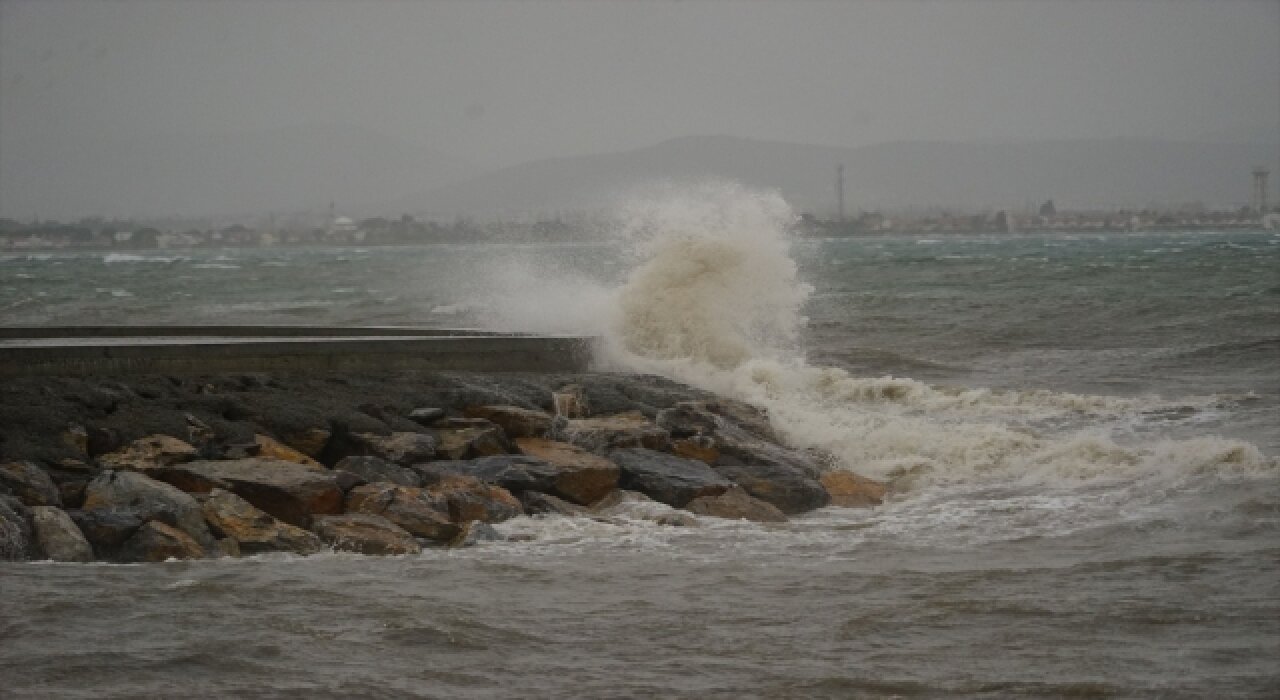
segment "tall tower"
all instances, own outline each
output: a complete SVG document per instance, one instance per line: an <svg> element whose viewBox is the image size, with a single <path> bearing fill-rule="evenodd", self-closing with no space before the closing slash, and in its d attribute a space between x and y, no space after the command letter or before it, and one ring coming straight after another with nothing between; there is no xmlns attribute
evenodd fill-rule
<svg viewBox="0 0 1280 700"><path fill-rule="evenodd" d="M1251 203L1258 214L1262 216L1266 214L1268 210L1268 183L1269 169L1260 166L1254 168L1252 172L1253 178L1253 195Z"/></svg>
<svg viewBox="0 0 1280 700"><path fill-rule="evenodd" d="M845 198L844 175L844 165L842 164L837 166L837 175L836 188L838 207L838 216L837 220L842 223L845 219Z"/></svg>

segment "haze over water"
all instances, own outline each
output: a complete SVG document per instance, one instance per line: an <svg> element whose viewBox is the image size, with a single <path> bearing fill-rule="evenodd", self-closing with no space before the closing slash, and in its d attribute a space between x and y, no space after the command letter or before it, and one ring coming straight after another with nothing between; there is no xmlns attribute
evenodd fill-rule
<svg viewBox="0 0 1280 700"><path fill-rule="evenodd" d="M1280 287L1280 234L1264 232L930 238L912 235L792 242L784 232L792 211L776 195L711 184L638 201L597 244L5 255L0 302L14 323L262 322L469 325L600 333L608 340L603 367L656 372L762 404L791 442L830 450L848 468L893 481L895 494L884 506L868 510L825 509L778 527L706 519L700 528L666 528L638 518L616 524L556 518L518 518L499 527L535 539L401 559L338 554L131 566L30 564L5 568L0 669L14 695L270 694L488 697L513 688L536 697L805 697L1063 694L1265 697L1280 690L1280 430Z"/></svg>

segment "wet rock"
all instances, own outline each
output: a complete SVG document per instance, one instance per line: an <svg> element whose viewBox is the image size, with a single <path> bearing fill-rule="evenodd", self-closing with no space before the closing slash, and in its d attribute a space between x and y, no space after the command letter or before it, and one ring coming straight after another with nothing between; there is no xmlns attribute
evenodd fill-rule
<svg viewBox="0 0 1280 700"><path fill-rule="evenodd" d="M774 505L785 514L796 514L820 508L828 504L830 498L823 485L799 469L783 464L758 464L754 465L723 465L715 467L716 471L744 488L749 495Z"/></svg>
<svg viewBox="0 0 1280 700"><path fill-rule="evenodd" d="M556 416L568 419L583 419L589 417L589 406L585 390L579 385L564 385L552 393L553 408Z"/></svg>
<svg viewBox="0 0 1280 700"><path fill-rule="evenodd" d="M102 471L95 465L87 463L78 459L66 458L46 467L45 471L57 486L63 508L80 508L83 502L85 489L88 483Z"/></svg>
<svg viewBox="0 0 1280 700"><path fill-rule="evenodd" d="M515 494L529 490L546 492L553 489L558 470L546 462L531 456L504 454L468 460L445 460L416 465L415 470L421 478L424 485L430 486L454 476L469 476L491 484L495 484Z"/></svg>
<svg viewBox="0 0 1280 700"><path fill-rule="evenodd" d="M304 555L314 553L322 549L322 543L316 535L302 528L283 523L235 494L221 489L213 489L201 505L203 514L211 530L223 541L229 539L235 543L237 552L247 555L276 551L291 552Z"/></svg>
<svg viewBox="0 0 1280 700"><path fill-rule="evenodd" d="M500 427L488 421L481 424L455 428L446 427L433 430L433 434L437 441L435 457L448 460L462 460L510 453L514 451L514 447Z"/></svg>
<svg viewBox="0 0 1280 700"><path fill-rule="evenodd" d="M193 559L202 558L208 555L208 551L184 531L154 520L145 523L124 543L120 550L119 557L124 562L161 562L171 559Z"/></svg>
<svg viewBox="0 0 1280 700"><path fill-rule="evenodd" d="M90 457L94 457L117 450L124 443L118 431L112 428L94 427L86 427L87 437L87 452Z"/></svg>
<svg viewBox="0 0 1280 700"><path fill-rule="evenodd" d="M346 509L348 513L359 513L381 516L415 536L447 543L459 535L460 527L451 520L447 499L418 488L379 483L360 486L352 490L347 496Z"/></svg>
<svg viewBox="0 0 1280 700"><path fill-rule="evenodd" d="M629 412L614 415L568 421L561 436L565 441L592 452L603 454L611 449L620 448L641 447L653 450L665 450L670 448L670 435L639 412Z"/></svg>
<svg viewBox="0 0 1280 700"><path fill-rule="evenodd" d="M324 469L323 465L302 452L286 445L266 435L256 434L253 439L258 448L255 456L300 464L317 469Z"/></svg>
<svg viewBox="0 0 1280 700"><path fill-rule="evenodd" d="M60 436L63 443L72 449L80 456L87 457L89 453L89 439L87 430L84 426L77 424L69 424L64 432Z"/></svg>
<svg viewBox="0 0 1280 700"><path fill-rule="evenodd" d="M68 515L78 527L92 547L98 558L105 559L115 558L119 549L143 524L144 520L137 512L105 509L96 510L76 510L68 511Z"/></svg>
<svg viewBox="0 0 1280 700"><path fill-rule="evenodd" d="M0 561L14 561L26 559L32 548L32 518L30 510L17 498L11 495L0 495Z"/></svg>
<svg viewBox="0 0 1280 700"><path fill-rule="evenodd" d="M144 520L162 520L170 522L195 541L202 547L211 548L214 543L206 525L199 504L188 494L169 484L158 481L140 473L128 471L105 471L87 485L83 509L87 511L104 510L131 511Z"/></svg>
<svg viewBox="0 0 1280 700"><path fill-rule="evenodd" d="M499 426L509 438L515 439L545 436L551 427L552 416L544 412L506 405L498 406L472 406L465 409L464 414L469 417L485 419Z"/></svg>
<svg viewBox="0 0 1280 700"><path fill-rule="evenodd" d="M281 439L282 443L314 459L319 459L329 442L332 434L330 430L321 428L308 428L285 434Z"/></svg>
<svg viewBox="0 0 1280 700"><path fill-rule="evenodd" d="M621 470L620 486L625 489L639 491L658 501L677 508L683 507L695 498L723 494L731 485L730 481L703 463L644 448L628 448L610 451L609 457Z"/></svg>
<svg viewBox="0 0 1280 700"><path fill-rule="evenodd" d="M597 501L617 487L620 476L619 467L611 461L571 444L539 438L521 438L516 441L518 449L524 454L541 460L554 468L553 478L549 489L541 489L581 505L588 505Z"/></svg>
<svg viewBox="0 0 1280 700"><path fill-rule="evenodd" d="M104 469L116 470L145 471L190 461L197 458L199 452L191 444L167 435L150 435L138 439L115 451L98 456L96 461Z"/></svg>
<svg viewBox="0 0 1280 700"><path fill-rule="evenodd" d="M8 461L0 464L0 485L6 488L26 506L61 506L61 497L58 489L48 473L35 463L27 461Z"/></svg>
<svg viewBox="0 0 1280 700"><path fill-rule="evenodd" d="M369 456L352 456L340 460L334 467L334 471L344 471L357 476L365 483L372 483L385 482L403 486L416 487L421 485L421 481L416 472L409 468L401 466L381 458Z"/></svg>
<svg viewBox="0 0 1280 700"><path fill-rule="evenodd" d="M90 544L74 522L61 508L50 506L38 506L31 508L33 531L36 547L41 557L60 562L87 562L92 560L94 553Z"/></svg>
<svg viewBox="0 0 1280 700"><path fill-rule="evenodd" d="M771 504L753 497L740 487L734 487L722 494L715 496L707 496L694 499L686 505L686 509L695 514L730 519L742 519L758 522L783 522L788 519L779 509Z"/></svg>
<svg viewBox="0 0 1280 700"><path fill-rule="evenodd" d="M883 483L846 471L839 470L823 473L819 481L827 491L830 497L830 505L842 507L868 507L882 504L886 494L886 487Z"/></svg>
<svg viewBox="0 0 1280 700"><path fill-rule="evenodd" d="M505 537L489 524L478 521L472 521L463 525L461 531L454 539L449 542L449 546L457 548L474 546L480 543L506 541Z"/></svg>
<svg viewBox="0 0 1280 700"><path fill-rule="evenodd" d="M695 435L675 440L672 444L672 452L678 456L697 460L709 465L716 465L720 459L720 453L713 438L702 435Z"/></svg>
<svg viewBox="0 0 1280 700"><path fill-rule="evenodd" d="M355 552L370 555L392 555L415 554L421 552L421 547L410 533L381 516L358 513L317 516L311 528L325 543L338 550Z"/></svg>
<svg viewBox="0 0 1280 700"><path fill-rule="evenodd" d="M408 415L409 419L420 425L428 426L445 417L445 412L442 408L428 407L419 407L410 411Z"/></svg>
<svg viewBox="0 0 1280 700"><path fill-rule="evenodd" d="M372 456L405 466L434 459L437 449L437 438L429 434L409 432L396 432L386 435L369 432L342 433L332 438L322 457L322 461L328 464L335 464L345 458L353 456Z"/></svg>
<svg viewBox="0 0 1280 700"><path fill-rule="evenodd" d="M694 440L703 449L715 448L717 464L781 464L800 470L815 480L822 471L821 464L812 456L779 444L763 413L746 404L727 401L686 401L657 413L656 422L677 437ZM697 457L704 460L711 455L709 451ZM683 449L690 452L688 444Z"/></svg>
<svg viewBox="0 0 1280 700"><path fill-rule="evenodd" d="M335 470L333 472L335 483L344 494L356 487L369 483L368 480L360 476L344 470Z"/></svg>
<svg viewBox="0 0 1280 700"><path fill-rule="evenodd" d="M519 499L526 513L530 515L545 515L582 516L590 512L587 508L561 499L551 495L534 491L527 491L519 495Z"/></svg>
<svg viewBox="0 0 1280 700"><path fill-rule="evenodd" d="M342 513L343 495L333 472L316 470L300 464L260 458L238 460L193 462L158 471L157 477L188 491L203 493L218 487L233 492L256 507L287 523L301 527L308 525L312 515Z"/></svg>
<svg viewBox="0 0 1280 700"><path fill-rule="evenodd" d="M466 476L448 476L425 489L431 496L443 499L447 505L451 521L458 523L475 520L487 522L500 522L519 515L523 512L519 501L508 491L498 486L488 484L474 477Z"/></svg>

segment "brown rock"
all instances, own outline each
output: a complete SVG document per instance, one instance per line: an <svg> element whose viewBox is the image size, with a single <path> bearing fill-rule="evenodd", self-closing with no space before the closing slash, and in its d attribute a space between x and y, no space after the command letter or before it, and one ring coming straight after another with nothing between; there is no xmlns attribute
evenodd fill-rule
<svg viewBox="0 0 1280 700"><path fill-rule="evenodd" d="M371 555L398 555L419 553L422 549L410 533L381 516L357 513L340 515L329 515L316 517L311 529L326 543L335 549Z"/></svg>
<svg viewBox="0 0 1280 700"><path fill-rule="evenodd" d="M97 457L98 464L105 469L137 471L146 471L191 461L197 457L197 451L195 447L179 439L165 435L151 435L136 440L120 449Z"/></svg>
<svg viewBox="0 0 1280 700"><path fill-rule="evenodd" d="M161 562L171 559L193 559L206 557L207 553L205 549L186 533L176 528L158 521L150 521L143 524L121 547L120 558L127 562Z"/></svg>
<svg viewBox="0 0 1280 700"><path fill-rule="evenodd" d="M597 501L617 487L620 474L618 466L607 459L570 444L541 438L528 437L516 439L516 444L522 453L542 460L553 466L557 472L552 490L554 494L579 505L589 505Z"/></svg>
<svg viewBox="0 0 1280 700"><path fill-rule="evenodd" d="M437 443L434 457L441 459L459 460L510 453L514 448L500 427L485 420L486 424L460 428L440 428L432 431Z"/></svg>
<svg viewBox="0 0 1280 700"><path fill-rule="evenodd" d="M527 491L518 496L527 514L532 515L547 515L580 516L587 515L590 511L585 507L571 503L551 495L534 491Z"/></svg>
<svg viewBox="0 0 1280 700"><path fill-rule="evenodd" d="M508 491L498 486L492 485L470 476L447 476L424 490L434 497L441 498L446 502L451 521L457 523L475 520L487 522L498 522L520 515L523 511L519 501Z"/></svg>
<svg viewBox="0 0 1280 700"><path fill-rule="evenodd" d="M64 510L53 506L36 506L31 508L34 539L42 556L53 561L68 562L87 562L93 560L93 550L83 534Z"/></svg>
<svg viewBox="0 0 1280 700"><path fill-rule="evenodd" d="M672 451L675 455L689 459L694 459L714 466L720 458L720 453L713 439L700 435L689 437L672 441Z"/></svg>
<svg viewBox="0 0 1280 700"><path fill-rule="evenodd" d="M258 458L236 460L192 462L157 471L156 477L185 490L200 493L220 488L231 491L254 506L287 523L301 527L307 525L312 515L342 513L343 494L333 473L290 462Z"/></svg>
<svg viewBox="0 0 1280 700"><path fill-rule="evenodd" d="M551 428L552 416L543 412L506 405L467 407L463 412L469 417L485 419L499 426L511 439L544 437Z"/></svg>
<svg viewBox="0 0 1280 700"><path fill-rule="evenodd" d="M586 419L569 420L563 431L563 436L566 441L592 452L603 453L614 448L642 447L655 450L667 450L670 446L670 435L637 411Z"/></svg>
<svg viewBox="0 0 1280 700"><path fill-rule="evenodd" d="M319 428L314 428L283 436L280 442L312 458L319 458L331 438L331 431Z"/></svg>
<svg viewBox="0 0 1280 700"><path fill-rule="evenodd" d="M26 506L61 506L61 498L59 490L47 472L33 462L25 461L0 462L0 486L6 487Z"/></svg>
<svg viewBox="0 0 1280 700"><path fill-rule="evenodd" d="M731 519L743 519L758 522L783 522L787 520L786 516L772 504L752 497L739 487L734 487L724 493L716 496L706 496L694 499L686 505L686 509L695 514Z"/></svg>
<svg viewBox="0 0 1280 700"><path fill-rule="evenodd" d="M243 499L226 490L214 489L201 505L204 516L213 533L225 541L230 540L237 545L237 551L243 554L252 554L274 551L283 551L306 555L319 551L323 547L320 539L314 534L304 529L281 522L267 513L256 508Z"/></svg>
<svg viewBox="0 0 1280 700"><path fill-rule="evenodd" d="M324 466L304 453L286 445L268 436L257 434L253 437L259 449L257 456L264 458L280 460L305 465L316 469L323 470Z"/></svg>
<svg viewBox="0 0 1280 700"><path fill-rule="evenodd" d="M820 482L830 495L830 505L844 507L863 507L883 504L887 489L883 483L843 470L828 471L820 476Z"/></svg>
<svg viewBox="0 0 1280 700"><path fill-rule="evenodd" d="M357 445L358 449L343 456L362 455L375 456L399 465L406 466L430 460L437 454L437 440L431 435L413 432L394 432L389 435L380 435L373 433L355 433L348 438Z"/></svg>
<svg viewBox="0 0 1280 700"><path fill-rule="evenodd" d="M459 526L451 521L448 503L445 499L420 488L392 485L387 482L356 487L348 494L346 508L348 513L360 513L381 516L414 535L442 542L449 542L457 536L460 530Z"/></svg>

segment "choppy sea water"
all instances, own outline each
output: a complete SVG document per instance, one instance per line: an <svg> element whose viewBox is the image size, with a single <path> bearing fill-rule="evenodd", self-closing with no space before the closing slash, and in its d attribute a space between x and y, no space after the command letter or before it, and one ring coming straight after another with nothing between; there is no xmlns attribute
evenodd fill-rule
<svg viewBox="0 0 1280 700"><path fill-rule="evenodd" d="M211 322L418 324L617 332L617 324L650 324L619 342L657 353L641 366L763 402L795 442L831 449L852 467L895 482L898 494L876 510L823 510L777 527L713 521L695 529L524 518L500 526L535 539L387 560L338 554L135 566L27 564L0 567L0 696L257 696L603 697L1116 696L1271 697L1280 689L1280 236L1276 232L1172 233L1092 236L884 237L682 248L675 268L653 269L661 255L616 242L573 245L45 254L0 256L0 303L6 324ZM670 340L726 320L747 346L769 348L743 361L724 348ZM778 338L772 319L793 312L798 335ZM726 275L697 262L703 254L728 265ZM664 314L637 308L655 298Z"/></svg>

